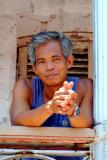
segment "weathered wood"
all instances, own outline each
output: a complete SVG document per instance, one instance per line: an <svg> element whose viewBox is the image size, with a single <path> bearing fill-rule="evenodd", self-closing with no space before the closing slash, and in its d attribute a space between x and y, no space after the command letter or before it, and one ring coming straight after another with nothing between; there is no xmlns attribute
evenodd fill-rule
<svg viewBox="0 0 107 160"><path fill-rule="evenodd" d="M89 143L93 142L95 137L95 133L94 129L85 128L81 129L77 128L63 128L45 127L33 127L15 126L4 126L0 127L0 145L21 145L30 146L28 145L41 146L67 146L72 146L72 143Z"/></svg>
<svg viewBox="0 0 107 160"><path fill-rule="evenodd" d="M72 37L72 41L79 42L87 42L92 41L92 37L93 39L92 34L94 33L90 32L64 32L67 36ZM17 45L18 47L22 47L27 46L30 42L33 35L30 36L24 37L22 37L18 38Z"/></svg>
<svg viewBox="0 0 107 160"><path fill-rule="evenodd" d="M92 53L90 55L90 51L89 44L93 43L92 42L92 32L64 32L66 35L70 37L73 43L74 49L73 51L74 55L74 64L70 70L69 70L68 74L72 74L73 76L84 77L90 77L90 69L92 70L92 62L91 64L92 55L89 59L89 57ZM30 77L35 76L34 72L32 71L32 67L30 62L27 58L27 45L30 43L32 36L27 36L29 37L22 37L18 38L17 44L18 48L18 56L19 58L17 62L17 80L19 77L23 77L32 78ZM88 60L90 61L89 66L88 64Z"/></svg>
<svg viewBox="0 0 107 160"><path fill-rule="evenodd" d="M27 74L27 47L21 47L23 48L19 48L19 77L26 78Z"/></svg>
<svg viewBox="0 0 107 160"><path fill-rule="evenodd" d="M92 79L93 79L93 44L91 40L88 44L88 77Z"/></svg>
<svg viewBox="0 0 107 160"><path fill-rule="evenodd" d="M28 36L26 37L22 37L18 38L17 42L17 46L20 47L24 47L28 45L30 43L32 36Z"/></svg>

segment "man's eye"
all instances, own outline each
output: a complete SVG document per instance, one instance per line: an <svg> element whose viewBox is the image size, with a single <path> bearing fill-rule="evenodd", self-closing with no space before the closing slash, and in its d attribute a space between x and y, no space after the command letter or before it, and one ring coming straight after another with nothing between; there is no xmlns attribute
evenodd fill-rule
<svg viewBox="0 0 107 160"><path fill-rule="evenodd" d="M45 61L38 61L38 64L45 63Z"/></svg>
<svg viewBox="0 0 107 160"><path fill-rule="evenodd" d="M53 61L59 61L60 59L56 57L56 58L53 59Z"/></svg>

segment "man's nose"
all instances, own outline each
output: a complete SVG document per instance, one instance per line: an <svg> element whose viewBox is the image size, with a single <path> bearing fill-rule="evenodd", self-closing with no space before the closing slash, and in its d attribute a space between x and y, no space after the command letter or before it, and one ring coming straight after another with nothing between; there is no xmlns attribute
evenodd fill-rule
<svg viewBox="0 0 107 160"><path fill-rule="evenodd" d="M53 70L54 68L54 66L52 62L48 62L47 65L47 70Z"/></svg>

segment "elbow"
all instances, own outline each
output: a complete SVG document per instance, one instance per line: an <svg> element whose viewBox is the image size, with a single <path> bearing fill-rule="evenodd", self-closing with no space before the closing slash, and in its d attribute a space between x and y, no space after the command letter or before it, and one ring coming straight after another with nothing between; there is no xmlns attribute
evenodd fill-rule
<svg viewBox="0 0 107 160"><path fill-rule="evenodd" d="M15 116L11 118L11 125L14 126L23 126L22 122L20 120L17 116Z"/></svg>
<svg viewBox="0 0 107 160"><path fill-rule="evenodd" d="M94 124L93 122L89 122L87 125L87 128L91 128L95 125Z"/></svg>
<svg viewBox="0 0 107 160"><path fill-rule="evenodd" d="M80 121L77 123L73 123L71 124L73 128L92 128L93 126L93 121L91 120L83 120L85 121Z"/></svg>
<svg viewBox="0 0 107 160"><path fill-rule="evenodd" d="M94 121L92 116L87 117L89 116L85 117L84 116L82 123L83 121L83 128L92 128L94 124Z"/></svg>
<svg viewBox="0 0 107 160"><path fill-rule="evenodd" d="M93 121L94 120L88 120L90 121L85 121L83 127L84 128L92 128L94 124Z"/></svg>
<svg viewBox="0 0 107 160"><path fill-rule="evenodd" d="M23 118L22 120L21 116L22 118L21 114L12 114L12 112L10 112L10 118L12 127L13 126L25 126L23 122Z"/></svg>

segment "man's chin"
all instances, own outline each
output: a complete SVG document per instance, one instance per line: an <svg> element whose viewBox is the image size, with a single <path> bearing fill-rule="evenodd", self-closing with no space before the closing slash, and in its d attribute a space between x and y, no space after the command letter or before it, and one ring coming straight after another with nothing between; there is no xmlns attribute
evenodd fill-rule
<svg viewBox="0 0 107 160"><path fill-rule="evenodd" d="M47 82L49 83L45 83L49 86L55 86L59 84L60 83L54 82Z"/></svg>

